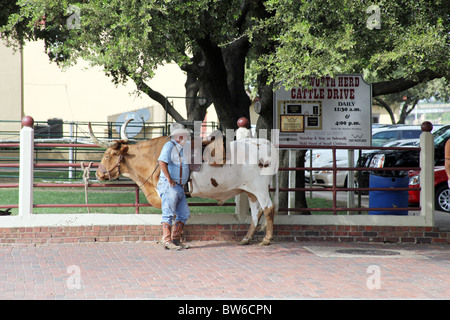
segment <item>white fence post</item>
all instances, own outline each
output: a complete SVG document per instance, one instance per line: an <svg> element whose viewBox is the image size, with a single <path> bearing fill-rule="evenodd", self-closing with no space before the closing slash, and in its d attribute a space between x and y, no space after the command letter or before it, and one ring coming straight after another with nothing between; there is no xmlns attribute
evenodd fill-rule
<svg viewBox="0 0 450 320"><path fill-rule="evenodd" d="M434 178L434 141L432 133L431 135L432 125L430 122L426 121L422 124L422 133L420 137L420 145L421 149L420 156L420 165L421 169L420 176L420 184L421 190L420 194L421 216L425 217L425 223L429 226L434 226L435 195Z"/></svg>
<svg viewBox="0 0 450 320"><path fill-rule="evenodd" d="M236 196L235 197L235 204L236 202L235 212L239 221L244 222L249 211L249 200L247 194L243 193L240 194ZM242 123L238 121L238 125L239 127L236 131L236 140L247 138L251 137L251 132L247 127L244 120ZM249 126L249 122L247 119L247 123Z"/></svg>
<svg viewBox="0 0 450 320"><path fill-rule="evenodd" d="M22 119L22 125L23 127L20 132L20 158L19 181L19 216L25 217L26 216L32 214L33 208L33 177L34 141L34 131L33 126L34 122L33 117L27 116Z"/></svg>
<svg viewBox="0 0 450 320"><path fill-rule="evenodd" d="M294 171L290 170L288 174L288 188L295 188L296 186L296 171ZM289 149L289 167L291 168L296 167L296 153L297 153L296 149L292 148L293 149ZM295 208L296 191L289 191L288 194L288 208ZM290 215L292 211L288 211L288 215Z"/></svg>
<svg viewBox="0 0 450 320"><path fill-rule="evenodd" d="M70 137L70 142L73 143L75 142L74 135L74 127L75 123L71 121L70 125L70 129L69 133ZM74 163L74 149L75 148L71 147L69 149L69 162L70 164ZM73 167L69 167L69 179L72 179L73 177L74 168Z"/></svg>

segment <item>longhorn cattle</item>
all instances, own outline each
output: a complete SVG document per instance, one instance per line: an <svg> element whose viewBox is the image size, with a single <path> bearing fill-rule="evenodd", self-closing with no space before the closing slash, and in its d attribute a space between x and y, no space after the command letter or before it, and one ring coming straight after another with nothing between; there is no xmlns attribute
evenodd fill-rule
<svg viewBox="0 0 450 320"><path fill-rule="evenodd" d="M261 215L264 214L266 222L266 234L260 245L268 245L273 237L273 222L275 213L274 206L269 193L269 188L273 174L278 170L278 160L277 151L267 139L260 139L247 138L229 142L229 155L231 160L220 166L213 165L203 162L199 171L191 172L191 196L213 199L222 202L244 192L249 196L252 221L247 234L239 243L244 244L249 244L253 237ZM121 132L122 136L121 140L107 143L98 140L92 132L91 124L89 128L92 141L98 145L107 149L104 154L96 173L98 180L115 180L121 175L131 178L140 188L150 204L155 207L161 208L161 200L156 189L160 174L157 160L162 148L169 138L164 136L130 145L125 133L126 122L123 126Z"/></svg>

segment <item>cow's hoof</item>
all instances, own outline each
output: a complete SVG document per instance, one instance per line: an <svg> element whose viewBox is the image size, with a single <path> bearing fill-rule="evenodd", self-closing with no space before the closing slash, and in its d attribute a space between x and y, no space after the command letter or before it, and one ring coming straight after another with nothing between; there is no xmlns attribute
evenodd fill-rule
<svg viewBox="0 0 450 320"><path fill-rule="evenodd" d="M245 238L243 239L237 244L242 245L246 245L250 244L250 239Z"/></svg>
<svg viewBox="0 0 450 320"><path fill-rule="evenodd" d="M259 246L265 246L270 245L270 240L268 240L264 239L263 241L259 243Z"/></svg>

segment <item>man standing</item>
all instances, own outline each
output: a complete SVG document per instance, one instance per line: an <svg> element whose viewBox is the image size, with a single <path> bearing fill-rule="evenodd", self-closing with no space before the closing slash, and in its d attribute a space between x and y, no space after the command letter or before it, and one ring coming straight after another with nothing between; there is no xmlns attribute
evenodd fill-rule
<svg viewBox="0 0 450 320"><path fill-rule="evenodd" d="M162 218L163 236L162 240L166 249L175 250L182 248L188 248L188 246L181 243L181 236L183 228L190 215L190 212L184 192L184 186L187 182L189 178L189 167L188 162L185 156L185 147L189 147L190 143L186 144L190 135L188 130L179 126L171 132L171 140L164 145L158 160L161 169L161 173L157 188L162 200ZM176 215L175 224L172 229L173 220Z"/></svg>

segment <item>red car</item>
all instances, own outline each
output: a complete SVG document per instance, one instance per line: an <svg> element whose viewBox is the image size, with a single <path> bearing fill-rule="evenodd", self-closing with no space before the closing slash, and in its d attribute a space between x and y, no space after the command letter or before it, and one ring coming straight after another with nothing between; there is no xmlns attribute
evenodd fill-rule
<svg viewBox="0 0 450 320"><path fill-rule="evenodd" d="M444 166L438 166L434 168L435 178L435 209L441 211L450 212L450 190L448 184L448 178L444 168ZM420 177L419 172L415 171L410 171L409 176L410 177L409 186L411 188L420 188ZM409 190L409 205L414 206L420 205L420 191L413 191Z"/></svg>

